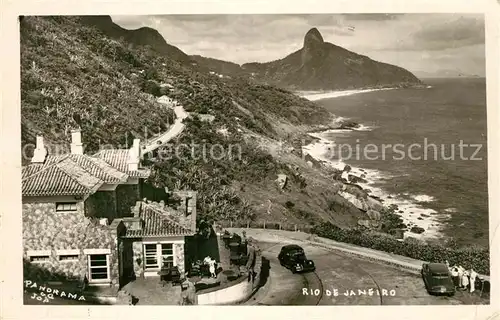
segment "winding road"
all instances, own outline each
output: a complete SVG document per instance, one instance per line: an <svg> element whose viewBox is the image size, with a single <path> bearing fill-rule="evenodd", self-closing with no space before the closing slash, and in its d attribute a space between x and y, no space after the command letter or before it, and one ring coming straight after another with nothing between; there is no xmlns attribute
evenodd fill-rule
<svg viewBox="0 0 500 320"><path fill-rule="evenodd" d="M182 106L176 104L173 108L176 118L174 123L169 129L169 130L159 136L149 140L141 147L141 153L146 154L151 152L164 145L177 136L184 130L185 126L182 121L189 116ZM157 101L161 104L167 105L169 108L171 103L165 101L165 99L161 99L165 96L158 98Z"/></svg>
<svg viewBox="0 0 500 320"><path fill-rule="evenodd" d="M269 277L267 283L246 303L250 305L394 305L450 305L487 303L487 298L481 298L458 291L454 297L428 295L420 276L386 265L368 261L339 252L292 239L277 237L276 241L261 241L255 237L258 241L264 258L270 261ZM301 245L304 249L308 258L314 260L316 267L316 272L300 274L295 274L280 265L277 256L282 246L289 243L295 243ZM246 234L254 237L250 229Z"/></svg>

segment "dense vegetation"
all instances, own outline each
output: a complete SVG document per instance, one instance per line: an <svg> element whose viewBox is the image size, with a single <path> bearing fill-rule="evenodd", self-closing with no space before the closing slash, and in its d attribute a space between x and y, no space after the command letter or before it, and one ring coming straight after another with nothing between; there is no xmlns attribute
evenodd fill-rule
<svg viewBox="0 0 500 320"><path fill-rule="evenodd" d="M373 249L392 253L424 261L433 262L444 262L446 259L452 265L460 265L467 269L472 268L482 274L490 274L489 257L489 249L477 246L459 247L452 241L442 244L427 244L411 238L400 241L392 237L367 231L359 228L349 229L342 229L329 223L323 223L313 228L312 233L322 237L327 238L341 242L349 243Z"/></svg>

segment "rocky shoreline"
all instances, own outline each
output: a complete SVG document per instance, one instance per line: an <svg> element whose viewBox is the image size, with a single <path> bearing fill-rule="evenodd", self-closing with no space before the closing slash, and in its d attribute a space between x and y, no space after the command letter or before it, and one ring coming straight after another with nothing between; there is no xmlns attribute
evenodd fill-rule
<svg viewBox="0 0 500 320"><path fill-rule="evenodd" d="M334 132L340 130L354 131L363 129L363 125L346 118L333 118L330 125L320 125L311 127L309 132L302 132L293 140L294 148L302 151L302 157L307 161L309 166L322 168L331 175L333 183L342 183L340 195L360 210L366 213L366 219L358 220L358 225L393 235L401 239L409 237L416 238L423 241L442 240L443 236L440 232L440 222L429 210L420 207L418 203L404 203L395 195L388 194L378 187L374 186L379 178L379 173L374 170L352 167L340 161L335 161L325 158L324 154L330 141L320 136L327 132Z"/></svg>

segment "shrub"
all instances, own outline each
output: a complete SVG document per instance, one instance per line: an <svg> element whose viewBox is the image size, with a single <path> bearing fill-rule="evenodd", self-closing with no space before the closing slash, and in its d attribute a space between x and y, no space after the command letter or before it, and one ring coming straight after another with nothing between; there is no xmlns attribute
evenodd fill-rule
<svg viewBox="0 0 500 320"><path fill-rule="evenodd" d="M489 261L489 249L480 247L465 247L459 248L441 244L428 244L412 239L406 239L402 242L392 237L379 235L371 233L367 233L359 229L342 229L328 222L315 226L311 232L321 237L382 251L388 252L424 261L433 262L443 262L446 260L452 265L460 265L467 269L472 268L482 274L489 274L490 270Z"/></svg>
<svg viewBox="0 0 500 320"><path fill-rule="evenodd" d="M285 204L285 207L288 209L292 209L295 205L293 202L289 201L288 200Z"/></svg>

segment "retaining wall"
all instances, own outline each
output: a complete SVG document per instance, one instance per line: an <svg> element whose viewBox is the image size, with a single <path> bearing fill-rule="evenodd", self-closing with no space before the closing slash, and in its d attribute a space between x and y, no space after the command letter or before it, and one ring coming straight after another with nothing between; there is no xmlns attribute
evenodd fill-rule
<svg viewBox="0 0 500 320"><path fill-rule="evenodd" d="M198 305L214 305L235 304L244 300L250 296L252 292L252 282L250 282L245 278L239 280L239 283L229 287L219 290L214 291L207 293L198 295L197 299L198 301Z"/></svg>
<svg viewBox="0 0 500 320"><path fill-rule="evenodd" d="M255 251L255 255L251 256L246 266L253 266L254 275L253 281L248 272L245 272L244 277L236 281L235 285L218 290L197 295L197 305L233 305L247 300L259 289L262 264L262 257L258 246L254 245Z"/></svg>

